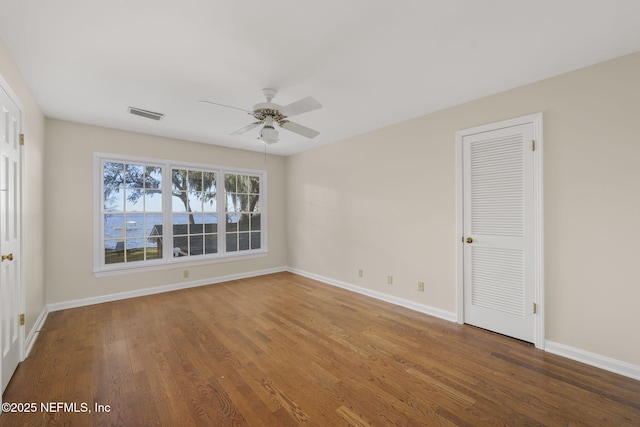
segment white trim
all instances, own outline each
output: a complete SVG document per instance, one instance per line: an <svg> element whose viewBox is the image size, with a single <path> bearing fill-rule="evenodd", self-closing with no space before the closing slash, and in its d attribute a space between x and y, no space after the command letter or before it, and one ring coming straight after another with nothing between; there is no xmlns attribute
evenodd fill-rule
<svg viewBox="0 0 640 427"><path fill-rule="evenodd" d="M94 277L98 278L149 272L163 270L195 267L203 265L207 265L252 259L264 257L268 255L267 251L261 252L252 252L248 254L242 253L220 257L201 259L197 258L193 260L187 259L190 257L180 257L186 259L169 263L150 264L139 266L135 265L120 268L106 269L94 272Z"/></svg>
<svg viewBox="0 0 640 427"><path fill-rule="evenodd" d="M635 365L597 354L562 344L550 341L546 341L545 346L545 351L554 354L598 368L628 377L636 380L640 380L640 366Z"/></svg>
<svg viewBox="0 0 640 427"><path fill-rule="evenodd" d="M39 335L39 333L43 326L48 316L49 311L47 306L45 305L42 310L35 323L33 327L29 333L26 339L25 354L25 358L28 356L35 342Z"/></svg>
<svg viewBox="0 0 640 427"><path fill-rule="evenodd" d="M336 280L294 268L286 268L289 272L319 281L329 285L335 286L347 290L403 307L448 321L456 322L456 313L443 310L387 294L357 286L352 284Z"/></svg>
<svg viewBox="0 0 640 427"><path fill-rule="evenodd" d="M21 120L25 119L24 114L25 108L16 94L11 88L7 81L0 74L0 86L17 106L21 113ZM21 123L21 127L24 128L24 123Z"/></svg>
<svg viewBox="0 0 640 427"><path fill-rule="evenodd" d="M229 281L248 278L287 271L286 267L278 267L276 268L268 269L217 277L155 287L141 289L99 296L54 303L50 303L47 307L49 312L92 305L143 296L208 285Z"/></svg>
<svg viewBox="0 0 640 427"><path fill-rule="evenodd" d="M456 286L457 290L456 305L456 321L460 324L464 324L464 278L463 263L464 243L462 242L464 229L463 212L464 197L463 190L463 176L462 143L463 137L478 133L511 127L532 122L535 142L533 174L534 188L534 233L536 241L534 252L534 296L537 307L537 315L535 319L534 345L539 349L543 349L545 344L544 264L544 255L543 192L543 117L541 112L533 114L467 129L456 132L456 222Z"/></svg>

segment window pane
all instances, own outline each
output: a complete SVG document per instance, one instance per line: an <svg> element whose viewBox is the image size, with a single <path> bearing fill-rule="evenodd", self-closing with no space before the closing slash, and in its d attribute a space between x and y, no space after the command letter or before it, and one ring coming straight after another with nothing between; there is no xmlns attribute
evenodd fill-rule
<svg viewBox="0 0 640 427"><path fill-rule="evenodd" d="M126 215L125 232L126 238L137 237L144 237L144 214L130 214Z"/></svg>
<svg viewBox="0 0 640 427"><path fill-rule="evenodd" d="M145 182L144 187L147 188L157 189L161 189L162 183L161 168L154 166L147 166L145 172Z"/></svg>
<svg viewBox="0 0 640 427"><path fill-rule="evenodd" d="M203 186L202 191L213 193L217 192L216 191L216 173L214 172L202 172L203 182Z"/></svg>
<svg viewBox="0 0 640 427"><path fill-rule="evenodd" d="M188 250L188 236L174 236L173 241L173 257L187 256L189 255Z"/></svg>
<svg viewBox="0 0 640 427"><path fill-rule="evenodd" d="M124 212L124 191L119 188L104 188L104 210L110 212Z"/></svg>
<svg viewBox="0 0 640 427"><path fill-rule="evenodd" d="M249 197L249 205L248 212L259 212L260 210L259 195L252 195L250 196Z"/></svg>
<svg viewBox="0 0 640 427"><path fill-rule="evenodd" d="M144 239L125 239L126 253L126 262L143 261L145 253L144 244Z"/></svg>
<svg viewBox="0 0 640 427"><path fill-rule="evenodd" d="M208 254L217 253L217 234L213 234L209 235L205 235L205 253Z"/></svg>
<svg viewBox="0 0 640 427"><path fill-rule="evenodd" d="M177 191L187 191L187 171L182 169L172 169L172 190Z"/></svg>
<svg viewBox="0 0 640 427"><path fill-rule="evenodd" d="M226 238L226 251L228 252L232 252L237 251L237 234L235 233L227 233Z"/></svg>
<svg viewBox="0 0 640 427"><path fill-rule="evenodd" d="M239 233L239 242L238 247L239 245L239 250L248 250L250 245L249 244L249 233Z"/></svg>
<svg viewBox="0 0 640 427"><path fill-rule="evenodd" d="M125 212L142 212L144 209L144 201L143 196L144 194L142 190L136 189L126 189L125 192Z"/></svg>
<svg viewBox="0 0 640 427"><path fill-rule="evenodd" d="M225 191L228 192L236 192L236 189L237 175L229 174L225 174Z"/></svg>
<svg viewBox="0 0 640 427"><path fill-rule="evenodd" d="M227 193L226 198L226 211L229 212L236 212L238 211L237 194L235 193Z"/></svg>
<svg viewBox="0 0 640 427"><path fill-rule="evenodd" d="M248 201L248 196L245 194L239 194L237 197L236 205L238 213L239 212L247 212L249 208Z"/></svg>
<svg viewBox="0 0 640 427"><path fill-rule="evenodd" d="M217 232L217 215L213 214L206 214L204 215L205 233L213 233Z"/></svg>
<svg viewBox="0 0 640 427"><path fill-rule="evenodd" d="M191 191L202 191L202 172L200 171L188 171L188 190Z"/></svg>
<svg viewBox="0 0 640 427"><path fill-rule="evenodd" d="M217 208L217 206L216 193L204 193L203 198L204 196L203 203L203 208L205 212L216 212Z"/></svg>
<svg viewBox="0 0 640 427"><path fill-rule="evenodd" d="M104 187L119 187L124 185L124 164L120 163L104 162L103 169L103 183Z"/></svg>
<svg viewBox="0 0 640 427"><path fill-rule="evenodd" d="M193 220L194 221L189 224L189 234L203 234L203 222L204 218L203 214L191 214Z"/></svg>
<svg viewBox="0 0 640 427"><path fill-rule="evenodd" d="M239 219L238 222L238 230L241 231L248 231L249 229L249 216L246 214L242 214Z"/></svg>
<svg viewBox="0 0 640 427"><path fill-rule="evenodd" d="M146 259L149 260L154 259L158 259L162 258L162 254L161 245L160 247L157 243L155 244L148 244L147 248L146 249Z"/></svg>
<svg viewBox="0 0 640 427"><path fill-rule="evenodd" d="M259 177L252 176L250 179L251 184L249 192L252 193L256 194L260 193L260 181Z"/></svg>
<svg viewBox="0 0 640 427"><path fill-rule="evenodd" d="M201 255L204 253L203 248L203 235L197 235L193 236L190 236L190 250L189 254L193 256L194 255Z"/></svg>
<svg viewBox="0 0 640 427"><path fill-rule="evenodd" d="M202 193L196 192L188 192L187 194L190 211L195 212L202 212Z"/></svg>
<svg viewBox="0 0 640 427"><path fill-rule="evenodd" d="M260 214L252 214L251 216L250 223L250 227L252 231L256 231L261 229L261 219Z"/></svg>
<svg viewBox="0 0 640 427"><path fill-rule="evenodd" d="M226 228L228 232L237 231L237 224L239 216L238 214L227 214L226 218L227 218L226 222L227 224Z"/></svg>
<svg viewBox="0 0 640 427"><path fill-rule="evenodd" d="M145 216L145 230L149 230L146 234L147 238L147 259L153 259L162 258L163 244L163 235L162 214L151 214Z"/></svg>
<svg viewBox="0 0 640 427"><path fill-rule="evenodd" d="M163 207L162 206L162 195L160 190L144 190L144 208L146 212L161 212Z"/></svg>
<svg viewBox="0 0 640 427"><path fill-rule="evenodd" d="M125 219L123 214L104 214L104 233L103 235L105 239L113 239L121 237L124 238L124 223Z"/></svg>
<svg viewBox="0 0 640 427"><path fill-rule="evenodd" d="M188 198L186 192L174 192L172 199L172 212L187 212L187 208Z"/></svg>
<svg viewBox="0 0 640 427"><path fill-rule="evenodd" d="M109 264L120 263L124 262L124 241L110 240L105 240L105 258L104 260L105 264Z"/></svg>
<svg viewBox="0 0 640 427"><path fill-rule="evenodd" d="M144 185L145 168L141 165L127 164L125 170L125 186L128 188L142 188Z"/></svg>
<svg viewBox="0 0 640 427"><path fill-rule="evenodd" d="M240 193L248 193L249 191L250 185L249 176L243 175L238 175L237 182L237 192Z"/></svg>
<svg viewBox="0 0 640 427"><path fill-rule="evenodd" d="M257 232L252 232L251 235L251 249L260 249L261 245L261 233Z"/></svg>

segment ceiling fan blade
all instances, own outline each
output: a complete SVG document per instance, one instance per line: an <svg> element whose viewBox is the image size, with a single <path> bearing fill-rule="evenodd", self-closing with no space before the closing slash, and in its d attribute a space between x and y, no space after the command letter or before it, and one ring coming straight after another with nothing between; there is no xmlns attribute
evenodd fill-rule
<svg viewBox="0 0 640 427"><path fill-rule="evenodd" d="M250 124L246 126L231 133L230 135L238 135L249 131L260 125L263 122L258 121Z"/></svg>
<svg viewBox="0 0 640 427"><path fill-rule="evenodd" d="M213 102L204 100L198 100L198 102L202 103L206 103L208 104L230 108L238 110L245 112L249 114L253 114L252 112L247 110L231 106L223 104Z"/></svg>
<svg viewBox="0 0 640 427"><path fill-rule="evenodd" d="M320 134L320 132L293 122L285 121L279 126L285 129L311 139L315 137Z"/></svg>
<svg viewBox="0 0 640 427"><path fill-rule="evenodd" d="M318 109L322 108L322 105L316 100L310 96L305 98L287 105L281 108L280 111L284 116L289 117L304 113Z"/></svg>

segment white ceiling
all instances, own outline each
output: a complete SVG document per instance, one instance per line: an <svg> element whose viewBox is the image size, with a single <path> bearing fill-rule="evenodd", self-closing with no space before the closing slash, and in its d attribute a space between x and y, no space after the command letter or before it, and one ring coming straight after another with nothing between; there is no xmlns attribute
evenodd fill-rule
<svg viewBox="0 0 640 427"><path fill-rule="evenodd" d="M325 0L313 2L302 0L19 0L0 0L0 38L11 54L47 117L262 152L265 146L256 139L258 129L237 137L228 134L250 123L252 118L240 111L196 102L202 99L247 109L264 100L260 90L268 86L279 90L274 102L284 105L310 95L317 99L325 108L298 116L293 121L322 132L313 141L281 129L281 141L267 148L270 154L288 155L351 137L374 129L640 50L640 0ZM166 118L158 122L127 114L128 106L164 113Z"/></svg>

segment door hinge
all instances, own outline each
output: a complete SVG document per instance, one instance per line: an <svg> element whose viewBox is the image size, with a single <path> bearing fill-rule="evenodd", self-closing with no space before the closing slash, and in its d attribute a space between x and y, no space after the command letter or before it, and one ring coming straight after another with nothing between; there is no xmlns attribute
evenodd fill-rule
<svg viewBox="0 0 640 427"><path fill-rule="evenodd" d="M19 318L19 322L20 326L23 326L25 323L25 314L20 314Z"/></svg>
<svg viewBox="0 0 640 427"><path fill-rule="evenodd" d="M535 303L533 303L532 310L533 314L537 314L537 304Z"/></svg>
<svg viewBox="0 0 640 427"><path fill-rule="evenodd" d="M24 143L24 134L21 133L19 136L19 143L20 145L24 145L25 141Z"/></svg>
<svg viewBox="0 0 640 427"><path fill-rule="evenodd" d="M532 151L535 151L535 140L532 140Z"/></svg>

